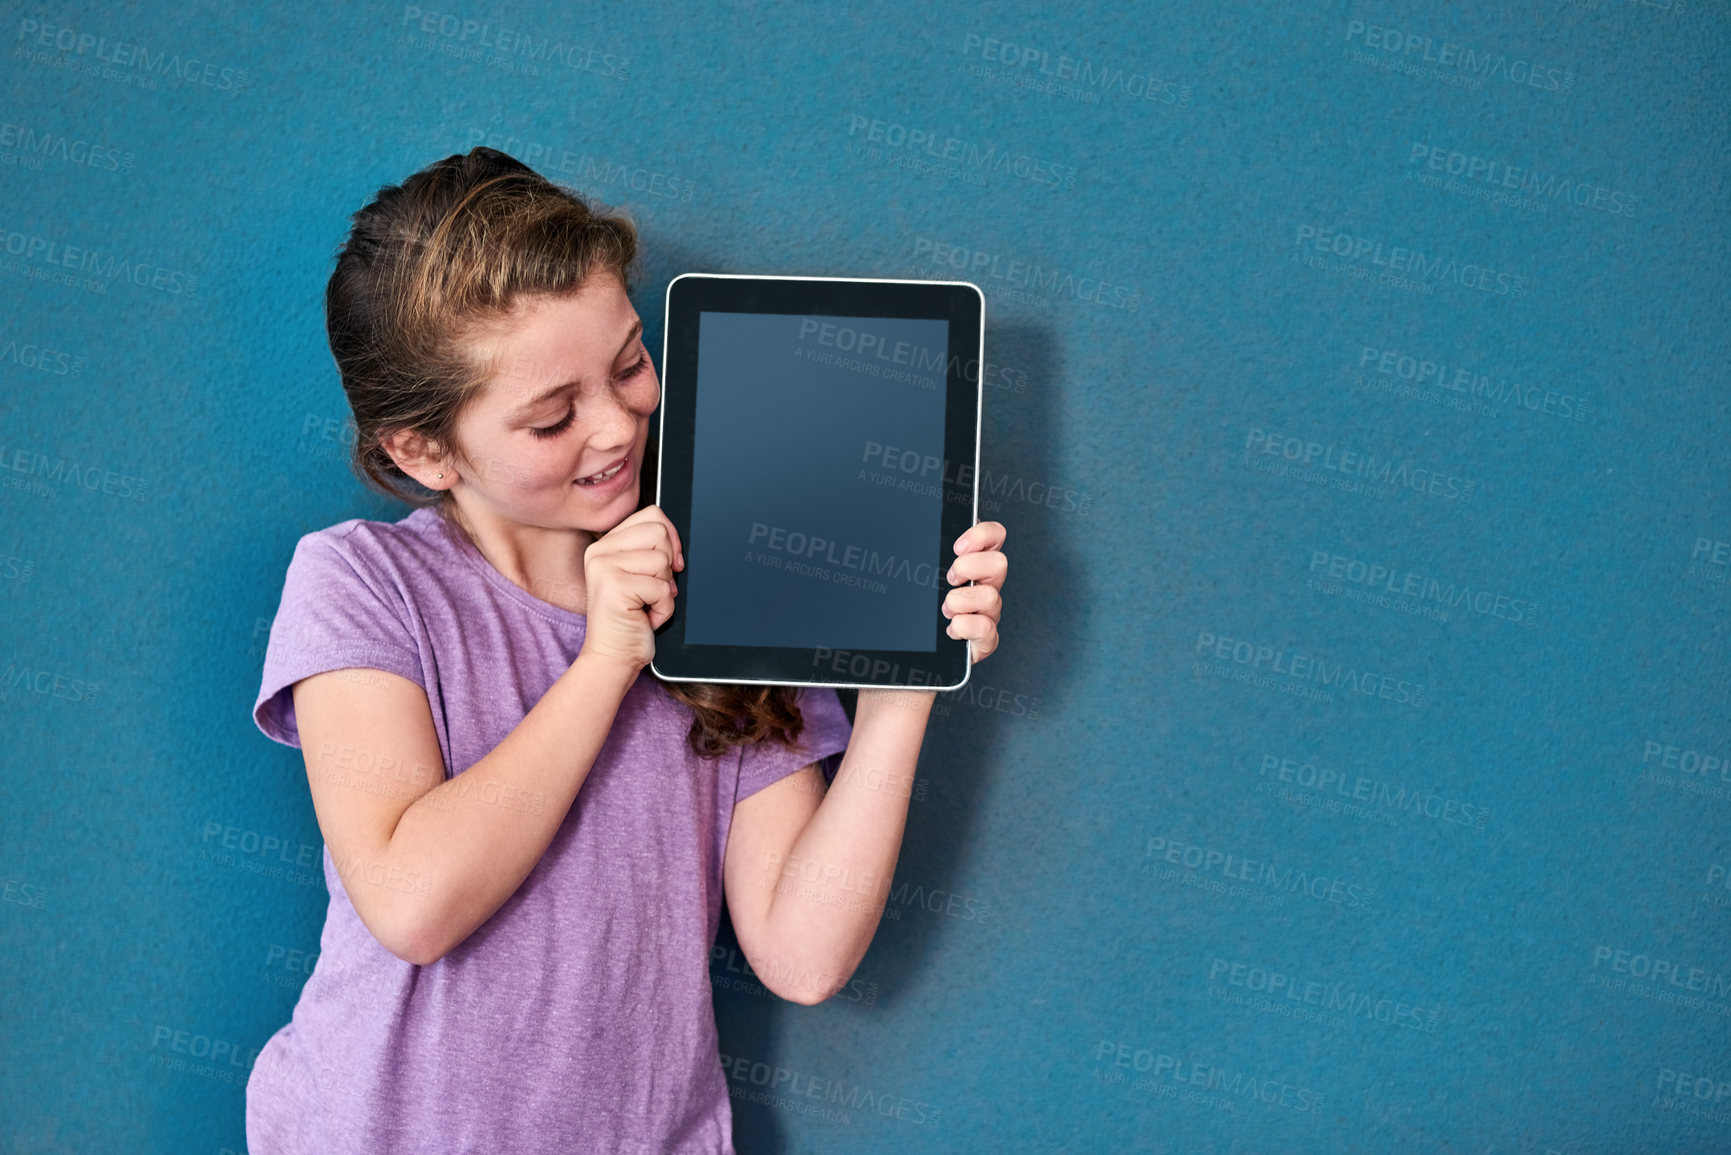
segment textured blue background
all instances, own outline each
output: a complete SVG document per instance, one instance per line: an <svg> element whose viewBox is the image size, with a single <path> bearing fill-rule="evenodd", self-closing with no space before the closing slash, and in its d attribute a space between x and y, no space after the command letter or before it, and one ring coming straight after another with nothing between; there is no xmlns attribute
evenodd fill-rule
<svg viewBox="0 0 1731 1155"><path fill-rule="evenodd" d="M486 142L635 213L647 243L638 303L659 351L661 290L680 271L970 277L988 292L984 512L1010 526L1005 644L934 718L888 913L851 989L815 1009L780 1003L738 972L725 935L714 968L724 1049L772 1082L833 1080L846 1118L736 1098L741 1151L1721 1151L1731 1148L1731 781L1703 758L1727 758L1727 497L1727 12L1720 3L1274 4L923 7L445 5L427 33L403 6L8 5L0 364L2 771L0 775L0 1145L17 1152L242 1150L244 1065L165 1069L176 1030L247 1056L287 1019L323 917L316 828L299 759L251 725L263 646L295 539L350 516L402 517L345 473L344 405L323 335L320 295L349 212L426 162ZM575 68L467 49L461 18L589 47ZM1540 174L1524 205L1447 166L1451 152ZM1353 562L1419 575L1415 604L1370 598ZM1400 391L1422 359L1491 392ZM1304 785L1306 763L1371 783L1359 801ZM150 61L105 65L79 35L144 46ZM1354 488L1349 453L1389 463L1393 489ZM1275 972L1322 1003L1251 1001ZM1447 587L1488 592L1482 611L1437 602ZM70 30L66 51L37 46L38 27Z"/></svg>

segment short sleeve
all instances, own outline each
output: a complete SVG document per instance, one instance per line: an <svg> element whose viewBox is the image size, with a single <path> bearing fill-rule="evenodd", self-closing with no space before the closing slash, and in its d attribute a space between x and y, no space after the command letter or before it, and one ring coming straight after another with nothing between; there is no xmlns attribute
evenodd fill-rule
<svg viewBox="0 0 1731 1155"><path fill-rule="evenodd" d="M300 744L290 688L294 682L318 673L350 667L375 668L411 679L425 690L425 679L402 591L382 573L356 556L351 544L331 529L305 535L298 542L287 571L281 603L272 623L263 666L262 683L253 711L255 723L272 740L298 748Z"/></svg>
<svg viewBox="0 0 1731 1155"><path fill-rule="evenodd" d="M847 750L852 728L835 690L827 687L802 687L795 698L805 722L795 749L769 741L753 744L743 750L735 801L745 798L811 763L820 761ZM826 777L833 777L834 766L826 769Z"/></svg>

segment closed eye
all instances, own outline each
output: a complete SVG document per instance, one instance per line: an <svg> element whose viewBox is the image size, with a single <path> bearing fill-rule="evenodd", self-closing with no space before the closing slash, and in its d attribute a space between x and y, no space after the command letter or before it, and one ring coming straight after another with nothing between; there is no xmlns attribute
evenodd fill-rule
<svg viewBox="0 0 1731 1155"><path fill-rule="evenodd" d="M573 422L575 415L575 407L567 411L566 416L554 425L546 427L530 427L529 432L537 438L548 438L556 436L565 431Z"/></svg>
<svg viewBox="0 0 1731 1155"><path fill-rule="evenodd" d="M538 438L549 438L558 436L569 428L575 417L575 407L572 407L559 422L547 427L529 427L529 433ZM625 379L635 378L650 368L650 358L646 348L643 354L624 374Z"/></svg>

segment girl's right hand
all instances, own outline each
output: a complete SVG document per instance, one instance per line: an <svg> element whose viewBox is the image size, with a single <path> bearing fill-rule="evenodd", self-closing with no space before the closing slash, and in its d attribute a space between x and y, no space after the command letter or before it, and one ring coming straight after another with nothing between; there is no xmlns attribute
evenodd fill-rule
<svg viewBox="0 0 1731 1155"><path fill-rule="evenodd" d="M684 568L683 553L676 528L658 506L652 504L637 511L589 546L584 555L587 626L581 653L627 665L634 673L650 662L655 652L654 630L664 624L673 612L677 589L672 574Z"/></svg>

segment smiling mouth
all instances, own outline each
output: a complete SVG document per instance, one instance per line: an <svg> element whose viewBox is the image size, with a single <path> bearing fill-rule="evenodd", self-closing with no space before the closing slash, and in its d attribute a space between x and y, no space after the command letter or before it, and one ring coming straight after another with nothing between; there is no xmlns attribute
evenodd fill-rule
<svg viewBox="0 0 1731 1155"><path fill-rule="evenodd" d="M596 474L577 479L576 484L583 485L594 485L603 483L614 477L628 462L629 458L623 458L610 467Z"/></svg>

